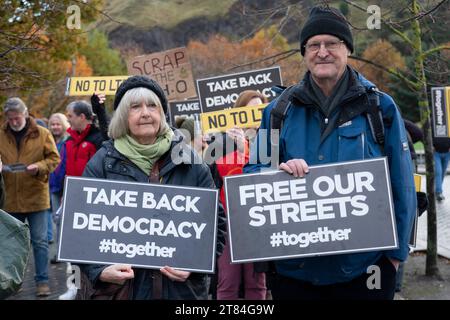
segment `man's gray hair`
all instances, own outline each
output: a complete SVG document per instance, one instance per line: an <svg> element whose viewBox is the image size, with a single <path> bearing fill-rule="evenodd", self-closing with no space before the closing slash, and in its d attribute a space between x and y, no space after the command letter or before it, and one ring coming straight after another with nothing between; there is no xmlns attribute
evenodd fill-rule
<svg viewBox="0 0 450 320"><path fill-rule="evenodd" d="M4 112L5 114L10 111L16 112L27 115L28 117L28 109L24 102L19 98L17 97L12 97L14 98L9 98L6 102L4 108Z"/></svg>
<svg viewBox="0 0 450 320"><path fill-rule="evenodd" d="M160 130L159 128L158 136L166 133L169 128L160 100L156 94L147 88L139 87L128 90L123 97L114 113L109 126L108 133L109 137L113 139L121 138L130 133L128 125L128 115L131 105L138 104L144 102L148 105L155 104L159 109L161 117Z"/></svg>

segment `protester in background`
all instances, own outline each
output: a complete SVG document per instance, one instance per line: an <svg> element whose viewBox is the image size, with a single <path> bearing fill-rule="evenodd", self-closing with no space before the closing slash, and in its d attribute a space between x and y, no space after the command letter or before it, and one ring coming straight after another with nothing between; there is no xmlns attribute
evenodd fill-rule
<svg viewBox="0 0 450 320"><path fill-rule="evenodd" d="M115 111L109 127L109 135L113 140L107 141L99 151L89 162L83 176L97 178L141 182L148 182L179 185L209 188L214 188L214 183L208 168L191 148L184 149L188 159L197 158L193 163L183 163L175 164L171 158L171 151L181 142L183 137L179 131L174 131L166 124L167 99L161 87L154 81L149 78L141 76L133 76L124 81L119 87L116 93L114 104ZM95 287L100 282L122 284L128 279L133 279L133 289L129 299L207 299L207 275L175 269L167 266L157 270L134 268L128 265L115 264L110 266L100 265L81 265L83 271ZM225 222L222 205L218 209L219 214L217 252L222 253L225 235Z"/></svg>
<svg viewBox="0 0 450 320"><path fill-rule="evenodd" d="M50 200L48 184L48 176L56 167L60 160L54 140L48 130L36 124L35 120L29 116L28 109L23 101L19 98L10 98L5 102L4 112L7 122L0 132L0 154L4 165L23 164L25 169L14 172L3 172L5 185L6 199L4 210L24 223L27 219L30 229L36 270L35 279L37 289L36 296L47 296L51 293L48 283L48 266L47 211L50 207Z"/></svg>
<svg viewBox="0 0 450 320"><path fill-rule="evenodd" d="M415 169L416 172L417 170L417 158L418 158L417 154L415 150L414 144L420 141L423 141L423 133L422 129L413 122L407 119L403 119L404 121L405 126L407 134L409 147L411 156Z"/></svg>
<svg viewBox="0 0 450 320"><path fill-rule="evenodd" d="M437 138L436 136L433 140L434 151L435 171L435 184L436 198L439 202L445 200L445 196L443 194L443 183L447 170L448 164L450 160L450 138L444 137Z"/></svg>
<svg viewBox="0 0 450 320"><path fill-rule="evenodd" d="M266 281L264 272L256 272L254 267L255 263L231 264L230 248L227 241L224 252L218 261L218 272L217 299L222 300L239 299L241 280L243 284L244 298L250 300L264 300L267 294ZM248 162L249 153L248 148L248 142L245 137L245 131L241 128L236 127L227 131L224 140L223 156L218 158L215 162L218 171L222 179L226 176L241 174L244 164ZM240 94L233 107L256 106L267 102L267 98L257 91L247 90ZM224 187L222 186L220 192L220 198L225 208L225 198ZM226 142L234 144L233 151L227 154Z"/></svg>
<svg viewBox="0 0 450 320"><path fill-rule="evenodd" d="M409 251L408 243L416 210L416 199L411 158L409 152L405 128L399 111L392 98L383 92L371 93L370 88L376 87L347 64L348 57L353 51L353 39L349 25L340 11L330 7L313 7L304 25L300 37L300 48L308 70L302 81L288 91L290 106L285 115L279 135L279 169L301 178L309 171L308 165L317 165L387 156L394 202L398 244L398 249L392 250L279 260L275 261L276 277L272 289L273 299L394 299L396 274L399 263L407 258ZM379 96L378 108L390 124L384 126L384 145L380 146L373 137L367 116L370 107L377 99L369 99L369 94ZM264 147L270 151L272 147L270 131L271 112L281 99L275 99L265 110L255 143L257 147L256 154ZM371 273L367 273L368 266L378 265L381 289L371 290L366 284ZM271 167L272 163L257 162L246 165L243 172L252 173ZM277 155L271 155L273 160Z"/></svg>
<svg viewBox="0 0 450 320"><path fill-rule="evenodd" d="M47 228L47 236L49 245L53 243L53 225L52 212L51 208L46 212L48 225ZM35 120L38 125L48 129L48 122L46 118L36 118L32 116ZM51 198L50 200L50 206L51 204ZM50 253L50 248L49 251Z"/></svg>
<svg viewBox="0 0 450 320"><path fill-rule="evenodd" d="M183 134L188 135L191 147L202 157L203 152L207 145L201 131L199 121L192 118L180 116L175 119L175 123L176 127L177 128L182 130Z"/></svg>
<svg viewBox="0 0 450 320"><path fill-rule="evenodd" d="M91 98L91 103L94 104L97 111L101 116L102 120L98 120L102 127L100 128L95 124L96 116L93 112L93 108L88 102L81 100L71 102L66 108L68 121L71 127L66 130L69 136L65 142L64 147L64 155L66 176L81 176L88 162L100 148L103 142L108 139L107 134L107 128L106 113L104 105L105 95L98 95L94 94ZM76 295L76 287L69 287L67 292L59 296L59 300L73 300Z"/></svg>
<svg viewBox="0 0 450 320"><path fill-rule="evenodd" d="M61 200L63 193L66 161L65 142L67 140L68 136L67 130L70 126L66 116L61 113L53 113L49 119L49 129L55 141L61 160L56 169L50 175L49 182L51 198L51 203L52 221L55 221L57 226L56 241L59 242L59 228L60 220L56 213L61 204ZM56 263L56 258L54 255L51 259L51 263Z"/></svg>
<svg viewBox="0 0 450 320"><path fill-rule="evenodd" d="M70 103L67 107L67 118L70 124L70 128L66 131L70 134L65 144L66 154L66 176L81 176L87 163L101 146L106 137L104 137L98 128L94 123L94 116L91 105L85 101L79 100Z"/></svg>

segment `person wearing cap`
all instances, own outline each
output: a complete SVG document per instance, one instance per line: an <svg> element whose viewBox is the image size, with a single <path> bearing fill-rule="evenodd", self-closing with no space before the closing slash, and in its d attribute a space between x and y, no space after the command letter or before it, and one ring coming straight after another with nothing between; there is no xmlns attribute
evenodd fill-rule
<svg viewBox="0 0 450 320"><path fill-rule="evenodd" d="M274 299L394 299L396 272L400 262L407 259L409 250L408 243L416 208L416 197L413 178L413 168L404 124L397 106L391 97L384 93L378 92L380 102L379 107L384 119L385 135L384 149L375 141L372 135L366 114L369 106L368 91L376 86L347 64L348 57L354 50L352 34L349 25L341 12L333 8L316 6L312 8L300 34L300 50L308 70L302 80L290 92L289 100L292 104L285 117L279 136L279 169L298 177L302 177L309 172L308 165L320 165L345 161L360 160L386 156L388 160L399 248L393 250L365 252L279 260L274 262L276 273L272 293ZM266 150L271 150L270 135L263 135L270 127L271 110L277 105L278 98L264 109L256 145L258 149L265 144ZM374 265L379 267L380 288L370 290L368 267ZM243 168L246 173L258 172L272 165L256 159Z"/></svg>
<svg viewBox="0 0 450 320"><path fill-rule="evenodd" d="M208 188L215 188L211 174L207 166L193 149L186 145L180 148L182 154L176 153L184 159L193 159L192 162L171 158L172 151L178 144L183 143L183 135L179 130L170 128L166 121L167 99L161 87L153 80L144 76L133 76L124 81L117 90L114 102L114 113L109 126L108 133L110 138L87 164L83 176L87 177L147 183L149 182L162 184ZM129 279L133 279L133 288L127 298L140 300L161 299L207 299L207 274L185 271L166 266L158 270L135 268L128 265L114 264L109 266L101 265L81 265L81 268L95 288L100 282L122 284ZM225 238L225 219L222 205L218 209L217 255L222 252ZM210 210L213 215L215 210Z"/></svg>
<svg viewBox="0 0 450 320"><path fill-rule="evenodd" d="M60 160L54 140L51 134L46 128L39 126L33 118L29 116L28 108L20 98L14 97L7 100L3 110L6 122L0 132L0 157L3 164L2 173L4 179L6 200L3 209L16 218L23 222L27 220L29 225L35 265L35 271L36 295L40 297L50 295L48 272L48 266L49 252L47 234L48 223L47 218L47 211L50 207L50 198L48 184L49 175L57 166ZM23 164L24 170L6 172L5 165Z"/></svg>

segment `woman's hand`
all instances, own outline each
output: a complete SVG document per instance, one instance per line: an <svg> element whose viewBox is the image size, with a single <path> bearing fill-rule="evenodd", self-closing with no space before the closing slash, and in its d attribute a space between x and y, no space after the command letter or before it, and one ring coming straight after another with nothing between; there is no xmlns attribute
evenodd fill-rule
<svg viewBox="0 0 450 320"><path fill-rule="evenodd" d="M174 281L185 282L189 276L190 276L191 272L180 270L175 269L168 266L166 266L162 268L161 267L160 271L163 275L167 276L170 280Z"/></svg>
<svg viewBox="0 0 450 320"><path fill-rule="evenodd" d="M120 285L124 284L126 280L134 278L134 272L130 265L120 264L115 264L109 266L104 269L100 275L99 279L104 282L114 283Z"/></svg>
<svg viewBox="0 0 450 320"><path fill-rule="evenodd" d="M244 152L245 148L246 139L244 130L238 127L234 127L234 128L227 130L226 132L230 138L232 138L235 142L240 152Z"/></svg>

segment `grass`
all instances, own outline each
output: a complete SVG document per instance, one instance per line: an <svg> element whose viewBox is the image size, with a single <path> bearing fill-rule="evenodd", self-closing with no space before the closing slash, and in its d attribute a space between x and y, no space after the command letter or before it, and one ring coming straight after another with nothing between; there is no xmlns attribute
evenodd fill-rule
<svg viewBox="0 0 450 320"><path fill-rule="evenodd" d="M424 146L422 142L418 142L414 144L414 148L416 152L424 152Z"/></svg>
<svg viewBox="0 0 450 320"><path fill-rule="evenodd" d="M219 16L225 15L231 6L237 0L223 0L219 1L201 0L153 0L149 1L143 0L131 0L127 1L119 0L106 0L104 10L112 18L122 23L132 25L138 28L143 28L147 29L155 26L159 26L168 29L173 27L184 21L197 17L213 18ZM110 31L120 26L115 22L105 18L100 24L100 28L105 30Z"/></svg>

